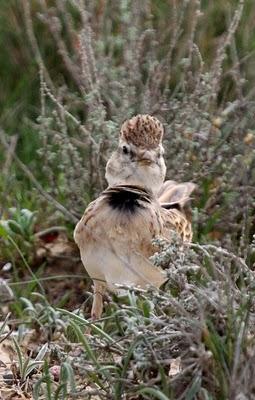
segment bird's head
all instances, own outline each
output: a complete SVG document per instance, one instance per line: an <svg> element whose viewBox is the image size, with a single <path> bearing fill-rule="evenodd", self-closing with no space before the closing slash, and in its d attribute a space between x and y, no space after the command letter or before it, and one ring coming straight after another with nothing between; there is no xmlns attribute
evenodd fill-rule
<svg viewBox="0 0 255 400"><path fill-rule="evenodd" d="M118 148L112 155L107 164L106 169L106 178L109 185L112 186L123 184L141 186L151 190L156 196L165 178L166 168L163 156L164 152L162 144L162 139L164 131L163 126L156 118L148 115L138 115L124 122L121 128Z"/></svg>

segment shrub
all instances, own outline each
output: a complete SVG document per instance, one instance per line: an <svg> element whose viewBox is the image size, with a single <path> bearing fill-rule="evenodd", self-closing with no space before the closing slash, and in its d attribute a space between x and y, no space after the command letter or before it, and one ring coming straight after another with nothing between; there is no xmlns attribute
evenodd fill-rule
<svg viewBox="0 0 255 400"><path fill-rule="evenodd" d="M225 245L229 245L229 231L236 246L250 240L252 232L254 181L254 119L253 91L245 78L250 75L249 63L244 63L241 58L245 50L240 30L237 35L240 50L236 43L235 34L240 23L244 32L243 12L255 12L241 1L235 7L223 7L217 12L217 7L184 1L167 5L162 2L146 2L139 4L127 1L88 4L85 9L79 2L53 2L50 7L39 1L34 1L32 10L30 2L23 1L27 31L40 72L41 113L36 126L40 139L40 155L46 190L76 216L80 215L88 201L105 187L104 174L105 162L116 141L119 127L123 120L136 113L148 113L157 115L165 124L165 141L168 177L182 181L193 180L198 184L200 191L194 218L198 238L220 239ZM221 32L215 31L208 46L203 38L212 28L211 17L222 19ZM42 38L46 37L52 57L45 57Z"/></svg>

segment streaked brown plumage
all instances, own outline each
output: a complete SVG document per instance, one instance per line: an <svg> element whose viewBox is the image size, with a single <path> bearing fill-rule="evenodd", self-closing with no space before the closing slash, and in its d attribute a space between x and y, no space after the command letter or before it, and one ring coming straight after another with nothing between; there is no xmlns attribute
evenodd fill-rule
<svg viewBox="0 0 255 400"><path fill-rule="evenodd" d="M120 134L120 138L124 140L128 143L131 143L136 146L140 148L149 149L155 149L161 144L164 132L163 126L160 121L153 117L149 115L138 115L124 122L121 128Z"/></svg>
<svg viewBox="0 0 255 400"><path fill-rule="evenodd" d="M119 147L107 164L106 177L110 185L94 202L90 203L83 216L75 228L74 237L79 248L84 266L94 282L94 299L92 309L92 318L100 318L102 311L102 297L105 290L118 291L118 285L140 286L144 288L148 285L160 287L166 279L165 271L156 267L148 260L156 251L152 244L152 239L156 237L163 237L167 240L171 238L170 230L175 230L185 240L190 241L192 237L191 223L185 215L183 208L195 186L191 183L178 184L173 181L168 181L163 184L165 173L165 167L161 142L163 134L163 125L153 117L140 115L124 123L121 130ZM128 146L128 153L122 149Z"/></svg>

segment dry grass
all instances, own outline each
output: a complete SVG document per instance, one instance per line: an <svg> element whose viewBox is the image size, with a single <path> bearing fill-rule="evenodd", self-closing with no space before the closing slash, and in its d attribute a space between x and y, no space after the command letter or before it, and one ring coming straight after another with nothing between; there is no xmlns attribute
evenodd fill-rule
<svg viewBox="0 0 255 400"><path fill-rule="evenodd" d="M216 2L185 1L97 1L93 2L65 1L22 0L23 24L38 70L38 97L41 102L37 120L31 117L27 123L37 140L28 166L21 150L24 136L11 138L1 129L1 145L4 150L3 169L0 182L2 203L1 246L1 263L13 262L13 276L3 271L5 290L8 296L3 311L12 313L2 325L0 340L11 348L9 385L2 375L1 395L5 398L18 391L36 399L191 399L204 400L221 399L242 400L255 398L253 376L254 354L254 263L255 259L254 226L255 155L253 37L252 28L255 8L252 2ZM168 177L181 181L192 180L200 187L193 205L194 244L183 248L175 237L170 246L160 240L161 252L153 257L153 263L168 267L169 280L162 291L130 290L124 299L108 297L104 318L92 325L86 317L91 298L86 292L83 310L64 311L64 302L53 306L47 291L46 276L42 279L35 260L39 244L35 231L60 222L71 236L73 225L89 201L105 187L104 172L105 162L115 144L121 122L135 113L149 113L157 116L164 124ZM23 218L23 207L37 211L36 220ZM76 255L72 255L71 262L72 272ZM19 285L23 279L30 280L27 284ZM53 258L51 266L60 262ZM91 335L85 330L91 326Z"/></svg>

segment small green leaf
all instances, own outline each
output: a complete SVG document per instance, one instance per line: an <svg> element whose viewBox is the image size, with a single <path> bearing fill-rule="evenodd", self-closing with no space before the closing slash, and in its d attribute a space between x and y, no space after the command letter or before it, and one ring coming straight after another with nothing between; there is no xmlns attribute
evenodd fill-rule
<svg viewBox="0 0 255 400"><path fill-rule="evenodd" d="M110 335L109 335L97 326L96 325L81 317L67 310L61 309L62 308L57 308L56 310L69 317L78 324L80 325L89 326L93 331L101 336L105 339L110 343L115 343L115 342ZM117 343L116 345L121 349L122 349L121 346Z"/></svg>
<svg viewBox="0 0 255 400"><path fill-rule="evenodd" d="M32 361L34 362L29 362L25 369L24 374L24 381L32 371L37 368L41 366L42 365L42 361Z"/></svg>
<svg viewBox="0 0 255 400"><path fill-rule="evenodd" d="M48 343L45 343L41 348L37 355L35 359L35 363L36 362L40 361L41 362L44 358L48 350Z"/></svg>
<svg viewBox="0 0 255 400"><path fill-rule="evenodd" d="M61 366L61 370L60 375L61 381L68 383L69 383L70 386L72 391L74 392L76 390L75 383L74 372L72 367L68 362L64 362Z"/></svg>
<svg viewBox="0 0 255 400"><path fill-rule="evenodd" d="M148 318L150 317L151 307L150 302L146 300L142 302L142 306L144 317Z"/></svg>
<svg viewBox="0 0 255 400"><path fill-rule="evenodd" d="M27 312L28 311L33 311L31 312L35 313L35 309L32 303L29 299L22 297L20 297L20 300L25 304Z"/></svg>
<svg viewBox="0 0 255 400"><path fill-rule="evenodd" d="M192 400L194 399L196 394L197 394L201 387L201 376L196 376L187 392L185 398L185 400Z"/></svg>
<svg viewBox="0 0 255 400"><path fill-rule="evenodd" d="M24 231L21 225L19 225L16 221L12 220L8 220L8 225L12 232L16 234L23 235L24 235Z"/></svg>
<svg viewBox="0 0 255 400"><path fill-rule="evenodd" d="M138 394L146 394L160 400L169 400L169 398L161 391L157 389L151 388L144 388L140 390L139 389Z"/></svg>
<svg viewBox="0 0 255 400"><path fill-rule="evenodd" d="M11 314L12 313L8 313L5 318L1 326L0 327L0 335L4 333L4 328L5 330L6 325Z"/></svg>
<svg viewBox="0 0 255 400"><path fill-rule="evenodd" d="M21 209L20 214L26 218L27 220L31 220L34 217L35 213L36 212L33 212L27 209Z"/></svg>
<svg viewBox="0 0 255 400"><path fill-rule="evenodd" d="M14 336L13 339L13 340L15 347L18 357L19 367L21 373L23 370L23 359L21 349L16 339L15 338Z"/></svg>
<svg viewBox="0 0 255 400"><path fill-rule="evenodd" d="M8 229L8 224L6 224L6 221L1 221L0 224L0 236L5 239L8 239L8 235L9 233L7 229Z"/></svg>
<svg viewBox="0 0 255 400"><path fill-rule="evenodd" d="M100 368L100 364L99 364L95 355L95 353L91 348L85 336L82 332L80 328L74 321L70 321L70 324L74 330L77 336L77 337L83 346L85 351L88 356L93 362L97 367L98 369Z"/></svg>

